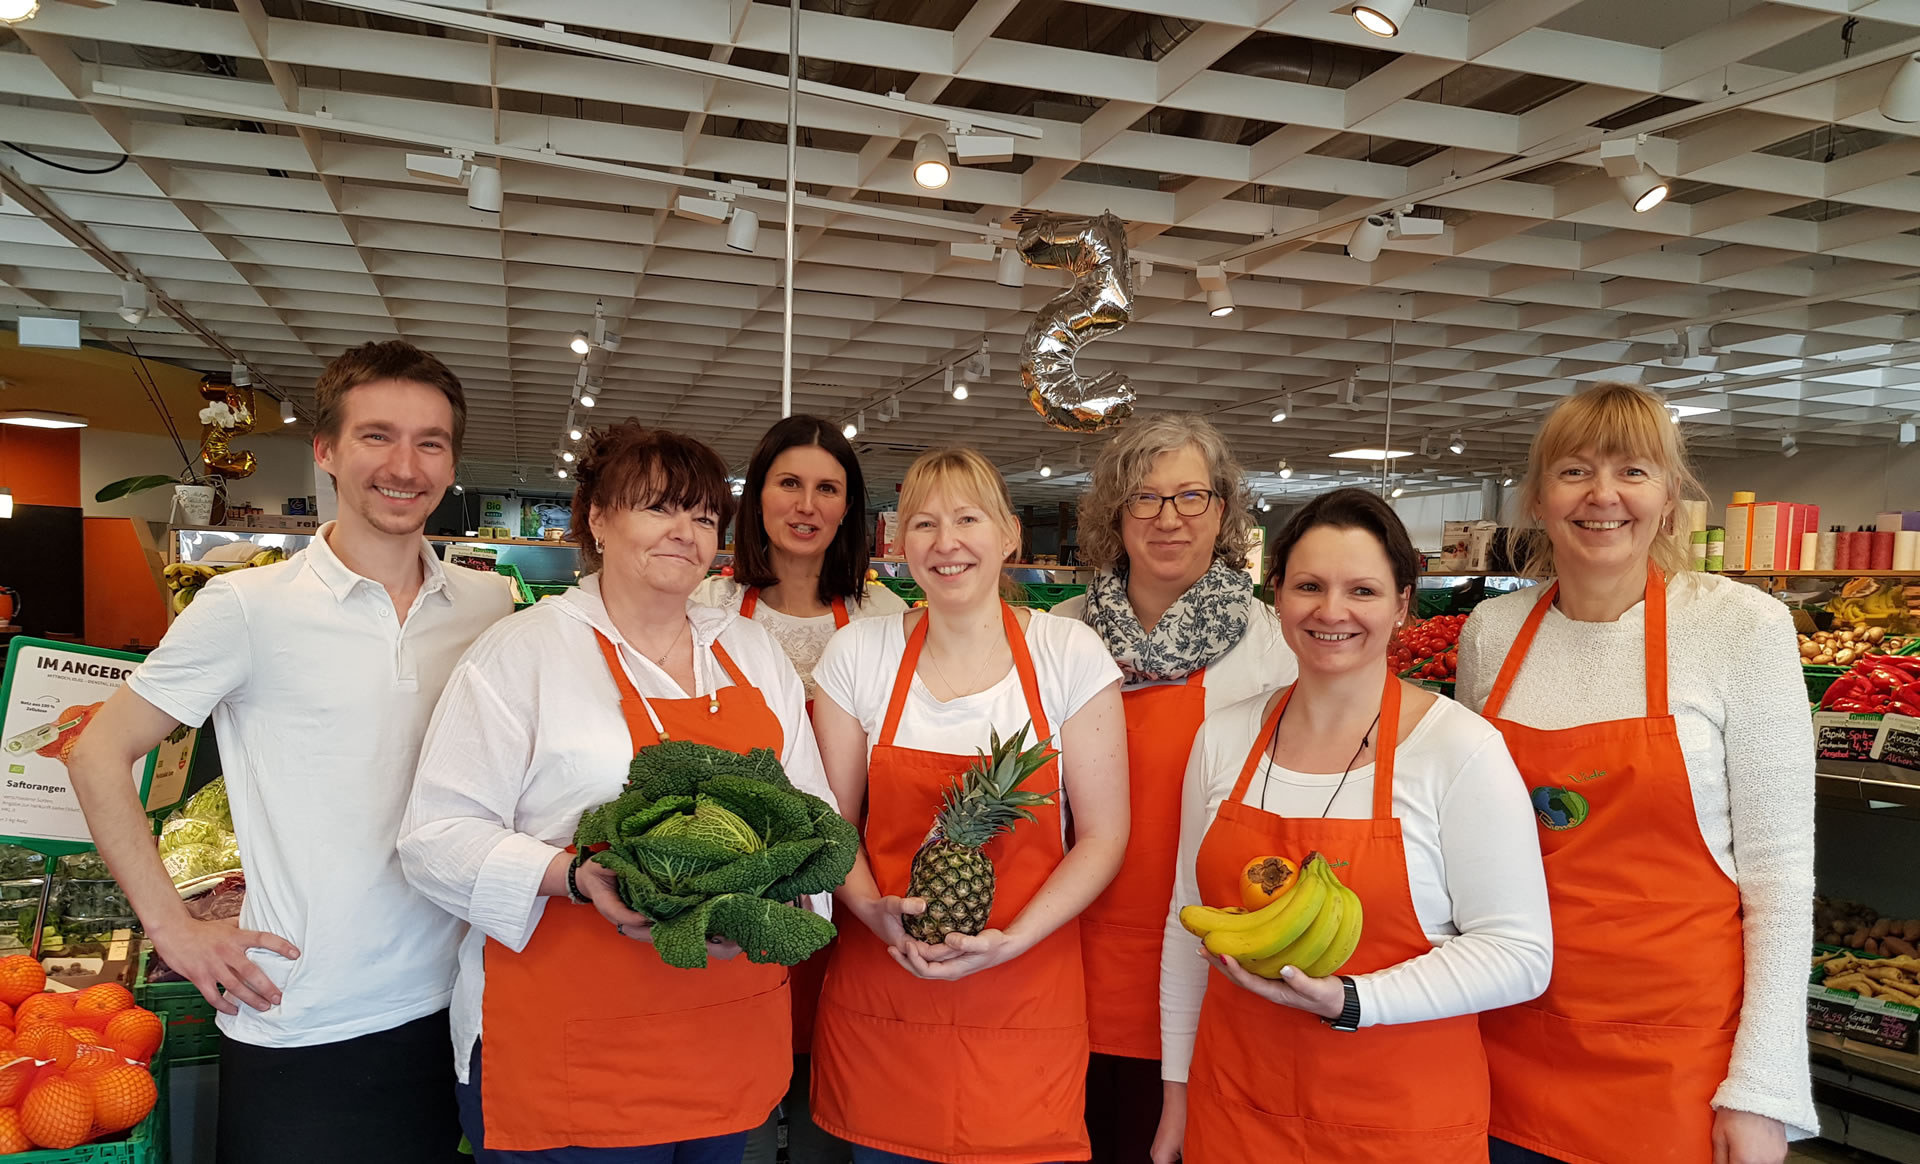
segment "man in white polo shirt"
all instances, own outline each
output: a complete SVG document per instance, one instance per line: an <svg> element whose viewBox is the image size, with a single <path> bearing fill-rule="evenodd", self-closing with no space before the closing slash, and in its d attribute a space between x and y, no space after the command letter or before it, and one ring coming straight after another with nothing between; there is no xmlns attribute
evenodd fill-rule
<svg viewBox="0 0 1920 1164"><path fill-rule="evenodd" d="M453 480L466 414L462 385L440 361L402 341L353 348L329 364L316 385L315 460L335 480L340 511L303 552L284 563L225 574L210 582L89 726L68 765L94 840L135 907L156 950L222 1011L217 1021L227 1038L220 1072L218 1136L220 1164L419 1164L461 1160L447 1012L462 925L409 886L394 849L421 742L445 680L472 640L512 609L504 578L441 566L421 531ZM132 764L180 723L198 725L212 715L249 888L239 924L192 920L164 870L128 773Z"/></svg>

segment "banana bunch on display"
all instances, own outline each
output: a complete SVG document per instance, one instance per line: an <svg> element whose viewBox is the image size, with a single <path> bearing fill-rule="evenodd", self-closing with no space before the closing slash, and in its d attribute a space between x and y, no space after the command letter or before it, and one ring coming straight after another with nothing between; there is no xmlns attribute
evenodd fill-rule
<svg viewBox="0 0 1920 1164"><path fill-rule="evenodd" d="M172 613L177 614L185 609L193 600L202 586L216 575L228 571L272 564L286 559L283 549L269 547L260 551L244 562L225 564L187 563L174 563L164 566L163 575L169 594L169 602Z"/></svg>
<svg viewBox="0 0 1920 1164"><path fill-rule="evenodd" d="M1892 622L1904 619L1908 612L1905 590L1901 585L1871 578L1855 578L1846 583L1839 594L1826 603L1826 609L1832 614L1837 625L1885 626Z"/></svg>
<svg viewBox="0 0 1920 1164"><path fill-rule="evenodd" d="M1209 952L1235 958L1248 972L1277 980L1285 966L1292 965L1312 977L1323 977L1339 970L1355 952L1362 933L1363 911L1359 897L1339 881L1323 854L1316 852L1309 855L1286 889L1258 909L1185 906L1179 914L1182 925L1201 939Z"/></svg>

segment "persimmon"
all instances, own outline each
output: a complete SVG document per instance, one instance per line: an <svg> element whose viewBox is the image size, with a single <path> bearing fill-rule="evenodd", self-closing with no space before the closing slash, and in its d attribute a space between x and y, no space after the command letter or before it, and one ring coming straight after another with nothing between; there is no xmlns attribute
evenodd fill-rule
<svg viewBox="0 0 1920 1164"><path fill-rule="evenodd" d="M1299 866L1287 858L1271 855L1254 857L1242 869L1241 894L1244 905L1250 910L1258 910L1287 895L1298 882Z"/></svg>

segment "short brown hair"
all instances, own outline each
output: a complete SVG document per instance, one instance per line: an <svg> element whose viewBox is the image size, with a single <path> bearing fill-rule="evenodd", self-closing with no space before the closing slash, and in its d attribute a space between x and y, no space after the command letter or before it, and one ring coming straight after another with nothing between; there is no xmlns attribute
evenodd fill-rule
<svg viewBox="0 0 1920 1164"><path fill-rule="evenodd" d="M1373 535L1380 543L1393 571L1397 598L1416 586L1422 560L1398 515L1386 501L1370 490L1348 486L1316 497L1290 517L1278 535L1272 551L1268 583L1277 590L1284 578L1291 550L1310 530L1324 526L1340 529L1361 529Z"/></svg>
<svg viewBox="0 0 1920 1164"><path fill-rule="evenodd" d="M722 529L731 520L735 506L727 478L727 465L712 449L700 441L663 428L650 428L633 418L585 435L576 472L577 483L571 506L570 537L577 544L584 574L598 571L603 563L589 522L594 505L605 511L666 505L685 510L710 510Z"/></svg>
<svg viewBox="0 0 1920 1164"><path fill-rule="evenodd" d="M463 387L457 376L441 360L403 340L366 343L342 353L327 364L316 383L314 435L332 442L339 438L346 395L355 387L379 380L400 380L422 384L439 390L452 406L453 422L451 438L454 457L460 456L468 412Z"/></svg>

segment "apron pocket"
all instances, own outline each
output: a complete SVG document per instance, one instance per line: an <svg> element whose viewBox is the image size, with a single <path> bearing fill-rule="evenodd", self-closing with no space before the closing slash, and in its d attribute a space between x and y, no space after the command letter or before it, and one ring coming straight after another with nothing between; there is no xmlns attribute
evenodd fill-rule
<svg viewBox="0 0 1920 1164"><path fill-rule="evenodd" d="M619 1018L575 1020L565 1024L565 1070L572 1145L591 1147L651 1145L732 1133L760 1125L785 1093L792 1069L790 996L783 980L780 986L754 995L701 1008ZM675 971L689 976L703 971Z"/></svg>
<svg viewBox="0 0 1920 1164"><path fill-rule="evenodd" d="M1385 1128L1370 1124L1345 1124L1275 1114L1202 1088L1191 1091L1185 1157L1187 1164L1327 1164L1402 1164L1415 1159L1427 1164L1484 1164L1487 1158L1486 1123L1480 1121L1423 1129ZM1374 1098L1363 1092L1351 1095L1356 1115L1362 1107L1374 1107Z"/></svg>

